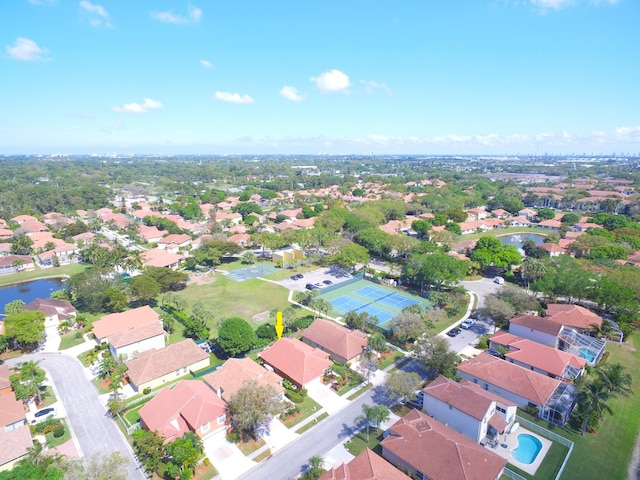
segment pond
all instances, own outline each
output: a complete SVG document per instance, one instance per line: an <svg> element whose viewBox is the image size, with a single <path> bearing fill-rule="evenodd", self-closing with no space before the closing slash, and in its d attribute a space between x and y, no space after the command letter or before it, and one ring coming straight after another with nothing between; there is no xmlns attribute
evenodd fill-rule
<svg viewBox="0 0 640 480"><path fill-rule="evenodd" d="M496 238L500 239L503 244L508 244L517 246L519 250L522 248L522 244L525 239L529 238L534 240L537 245L543 243L545 236L540 234L532 233L521 233L519 234L515 234L501 235Z"/></svg>
<svg viewBox="0 0 640 480"><path fill-rule="evenodd" d="M49 298L52 292L63 288L63 278L49 278L32 281L8 285L0 287L0 313L4 313L4 308L6 304L18 299L23 301L27 304L37 298Z"/></svg>

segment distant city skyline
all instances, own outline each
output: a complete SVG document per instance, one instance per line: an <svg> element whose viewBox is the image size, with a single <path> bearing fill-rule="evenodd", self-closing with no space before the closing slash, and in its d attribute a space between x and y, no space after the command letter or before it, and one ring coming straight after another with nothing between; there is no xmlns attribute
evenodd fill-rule
<svg viewBox="0 0 640 480"><path fill-rule="evenodd" d="M638 154L640 150L640 57L639 0L437 0L421 2L407 0L298 2L272 1L219 2L160 0L113 2L105 0L11 0L0 4L0 154L296 154L451 155Z"/></svg>

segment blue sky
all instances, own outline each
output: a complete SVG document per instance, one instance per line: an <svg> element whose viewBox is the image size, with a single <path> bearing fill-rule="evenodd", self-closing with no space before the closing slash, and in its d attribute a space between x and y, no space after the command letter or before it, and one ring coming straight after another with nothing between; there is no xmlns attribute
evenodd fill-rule
<svg viewBox="0 0 640 480"><path fill-rule="evenodd" d="M0 6L0 154L40 153L281 154L401 154L640 153L640 0L217 0L172 1L162 0L3 0Z"/></svg>

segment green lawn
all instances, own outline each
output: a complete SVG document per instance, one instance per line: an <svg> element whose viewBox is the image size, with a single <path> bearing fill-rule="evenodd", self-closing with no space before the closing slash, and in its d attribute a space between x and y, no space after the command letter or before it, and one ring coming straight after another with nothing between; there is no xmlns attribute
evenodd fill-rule
<svg viewBox="0 0 640 480"><path fill-rule="evenodd" d="M607 478L616 479L627 478L627 467L631 459L637 435L640 429L640 395L634 394L630 396L613 399L608 403L615 414L606 416L596 434L586 433L583 437L577 432L566 429L559 433L575 443L574 450L561 479L566 480L582 480ZM639 336L633 336L629 341L621 346L613 343L608 344L607 349L610 353L607 363L620 363L626 366L628 372L636 378L636 373L640 366L640 353L638 349L640 342ZM636 380L633 386L634 392L638 392L640 387Z"/></svg>
<svg viewBox="0 0 640 480"><path fill-rule="evenodd" d="M53 433L49 433L44 436L49 447L56 447L61 445L67 441L71 439L71 434L67 425L64 420L60 420L61 424L63 425L65 430L64 434L60 437L56 438L53 435Z"/></svg>
<svg viewBox="0 0 640 480"><path fill-rule="evenodd" d="M313 427L329 416L328 412L323 412L323 413L314 419L313 421L306 424L295 431L295 433L300 434L301 434Z"/></svg>
<svg viewBox="0 0 640 480"><path fill-rule="evenodd" d="M61 336L61 342L58 350L64 350L81 344L85 342L83 335L84 329L76 330L67 333Z"/></svg>
<svg viewBox="0 0 640 480"><path fill-rule="evenodd" d="M252 315L277 308L283 309L289 305L287 300L289 291L285 288L271 283L256 279L252 279L242 282L236 282L219 273L215 277L215 282L211 284L199 285L191 285L177 294L184 298L190 306L199 301L215 313L216 320L233 316L238 316L252 323ZM211 324L211 337L217 336L215 325ZM256 329L259 324L255 324Z"/></svg>
<svg viewBox="0 0 640 480"><path fill-rule="evenodd" d="M511 464L507 465L509 469L517 473L526 479L543 480L554 479L556 476L568 452L568 447L556 442L554 442L545 457L540 466L536 472L535 476L530 475ZM566 473L563 473L562 479L566 478Z"/></svg>
<svg viewBox="0 0 640 480"><path fill-rule="evenodd" d="M290 429L312 415L317 411L322 408L321 405L316 402L309 396L305 396L302 403L297 403L296 405L299 410L299 413L286 419L282 420L283 424Z"/></svg>
<svg viewBox="0 0 640 480"><path fill-rule="evenodd" d="M51 386L46 386L44 390L41 393L41 397L43 401L43 402L40 408L44 408L49 406L57 402L57 399L55 395Z"/></svg>
<svg viewBox="0 0 640 480"><path fill-rule="evenodd" d="M0 286L37 279L51 277L56 277L71 276L81 272L88 268L88 265L80 264L74 264L55 268L39 269L37 268L32 271L26 271L0 276Z"/></svg>
<svg viewBox="0 0 640 480"><path fill-rule="evenodd" d="M360 431L345 444L345 448L353 455L356 456L360 453L367 447L380 455L381 451L380 443L383 439L383 431L375 428L376 427L369 427L369 437L367 442L367 432L366 428Z"/></svg>

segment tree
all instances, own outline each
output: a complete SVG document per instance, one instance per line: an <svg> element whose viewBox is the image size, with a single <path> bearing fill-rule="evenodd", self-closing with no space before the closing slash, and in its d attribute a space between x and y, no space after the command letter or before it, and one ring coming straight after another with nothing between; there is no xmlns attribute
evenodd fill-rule
<svg viewBox="0 0 640 480"><path fill-rule="evenodd" d="M333 308L333 304L329 301L325 299L318 297L314 297L309 303L309 307L313 310L319 314L327 314Z"/></svg>
<svg viewBox="0 0 640 480"><path fill-rule="evenodd" d="M611 395L599 379L594 379L579 390L578 397L578 410L585 415L582 425L581 432L583 436L589 424L592 415L595 415L597 420L601 419L605 413L612 413L612 410L607 403Z"/></svg>
<svg viewBox="0 0 640 480"><path fill-rule="evenodd" d="M612 395L630 396L633 392L631 388L632 382L632 376L626 372L623 366L619 363L614 363L612 364L606 364L596 369L596 373L599 380L607 391Z"/></svg>
<svg viewBox="0 0 640 480"><path fill-rule="evenodd" d="M282 412L282 404L274 387L267 384L260 384L254 380L244 382L242 386L236 393L232 395L228 403L231 420L232 425L242 431L253 435L257 429L270 421L273 417Z"/></svg>
<svg viewBox="0 0 640 480"><path fill-rule="evenodd" d="M429 239L429 230L431 230L432 226L427 220L414 220L411 225L412 229L417 233L418 239Z"/></svg>
<svg viewBox="0 0 640 480"><path fill-rule="evenodd" d="M487 316L491 318L496 326L506 326L511 318L515 315L515 309L508 303L494 296L489 296L485 298L484 310L485 310Z"/></svg>
<svg viewBox="0 0 640 480"><path fill-rule="evenodd" d="M187 272L178 271L165 267L146 267L144 271L144 275L149 276L155 280L160 286L161 292L175 291L178 290L183 289L188 276Z"/></svg>
<svg viewBox="0 0 640 480"><path fill-rule="evenodd" d="M147 304L151 303L160 293L160 286L154 278L146 275L140 275L133 278L131 282L131 294L134 299L140 302Z"/></svg>
<svg viewBox="0 0 640 480"><path fill-rule="evenodd" d="M301 480L318 480L323 472L324 461L322 457L318 456L313 456L309 458L307 463L308 467L307 471L301 476Z"/></svg>
<svg viewBox="0 0 640 480"><path fill-rule="evenodd" d="M451 378L455 377L457 373L456 367L461 361L460 357L454 352L450 350L448 341L444 338L434 334L435 335L423 335L416 343L415 354L425 365L427 369L432 371L437 375L439 374Z"/></svg>
<svg viewBox="0 0 640 480"><path fill-rule="evenodd" d="M167 473L170 477L183 479L187 480L191 478L199 461L204 455L204 448L202 441L198 435L192 432L186 432L183 436L167 444L164 449L165 455L168 460L167 465Z"/></svg>
<svg viewBox="0 0 640 480"><path fill-rule="evenodd" d="M159 435L157 431L151 431L143 429L137 429L133 434L133 449L137 457L145 470L149 473L157 471L162 463L164 438Z"/></svg>
<svg viewBox="0 0 640 480"><path fill-rule="evenodd" d="M40 404L42 400L41 395L42 384L46 377L45 371L38 366L40 362L31 360L19 364L19 373L16 375L11 375L9 379L16 396L17 400L28 400L37 396L37 403Z"/></svg>
<svg viewBox="0 0 640 480"><path fill-rule="evenodd" d="M376 332L368 338L368 345L370 349L375 351L379 353L385 353L388 349L385 336L381 332Z"/></svg>
<svg viewBox="0 0 640 480"><path fill-rule="evenodd" d="M554 218L555 218L555 212L553 209L547 208L542 208L538 209L536 217L538 221L550 220Z"/></svg>
<svg viewBox="0 0 640 480"><path fill-rule="evenodd" d="M463 279L467 272L468 262L454 258L443 252L436 252L431 254L425 254L413 255L404 266L402 272L402 277L403 281L416 285L420 285L421 289L432 286L439 290L444 286L451 286Z"/></svg>
<svg viewBox="0 0 640 480"><path fill-rule="evenodd" d="M18 234L14 235L11 242L10 253L16 255L31 255L33 242L29 237L24 234Z"/></svg>
<svg viewBox="0 0 640 480"><path fill-rule="evenodd" d="M389 410L386 406L382 405L375 405L371 406L366 403L362 405L362 415L355 420L363 421L366 423L367 435L367 443L369 440L369 428L373 425L377 429L379 429L380 424L390 418L390 414Z"/></svg>
<svg viewBox="0 0 640 480"><path fill-rule="evenodd" d="M107 455L101 455L97 454L93 455L87 463L79 460L72 463L65 474L65 480L126 480L128 476L127 468L128 464L128 459L120 455L118 450Z"/></svg>
<svg viewBox="0 0 640 480"><path fill-rule="evenodd" d="M573 225L579 222L580 220L580 215L579 215L575 213L568 213L564 215L563 215L560 221L564 224L569 225Z"/></svg>
<svg viewBox="0 0 640 480"><path fill-rule="evenodd" d="M19 299L6 303L5 308L5 314L8 315L12 315L20 313L24 310L25 302Z"/></svg>
<svg viewBox="0 0 640 480"><path fill-rule="evenodd" d="M401 341L406 342L412 339L414 340L427 331L427 328L420 315L409 311L403 310L396 314L391 323L391 328L395 337Z"/></svg>
<svg viewBox="0 0 640 480"><path fill-rule="evenodd" d="M247 252L242 256L241 263L247 265L252 265L256 263L257 259L256 255L252 252Z"/></svg>
<svg viewBox="0 0 640 480"><path fill-rule="evenodd" d="M366 248L362 246L354 244L344 246L336 256L335 254L334 260L341 266L350 270L353 270L357 264L369 264L369 254Z"/></svg>
<svg viewBox="0 0 640 480"><path fill-rule="evenodd" d="M392 401L402 401L413 398L416 391L420 389L422 382L420 375L414 372L407 372L398 370L391 373L387 378L385 389L391 398Z"/></svg>
<svg viewBox="0 0 640 480"><path fill-rule="evenodd" d="M227 354L232 357L241 355L247 352L252 348L256 341L256 337L255 333L249 324L243 319L239 317L229 317L223 321L218 330L218 342L222 350Z"/></svg>
<svg viewBox="0 0 640 480"><path fill-rule="evenodd" d="M22 350L33 350L41 340L45 339L45 330L44 332L45 318L44 313L40 311L24 311L19 313L7 316L4 321L5 331L5 335L19 345Z"/></svg>
<svg viewBox="0 0 640 480"><path fill-rule="evenodd" d="M345 322L350 328L359 330L364 331L377 324L377 317L371 315L367 312L360 312L350 311L345 314L344 319Z"/></svg>

